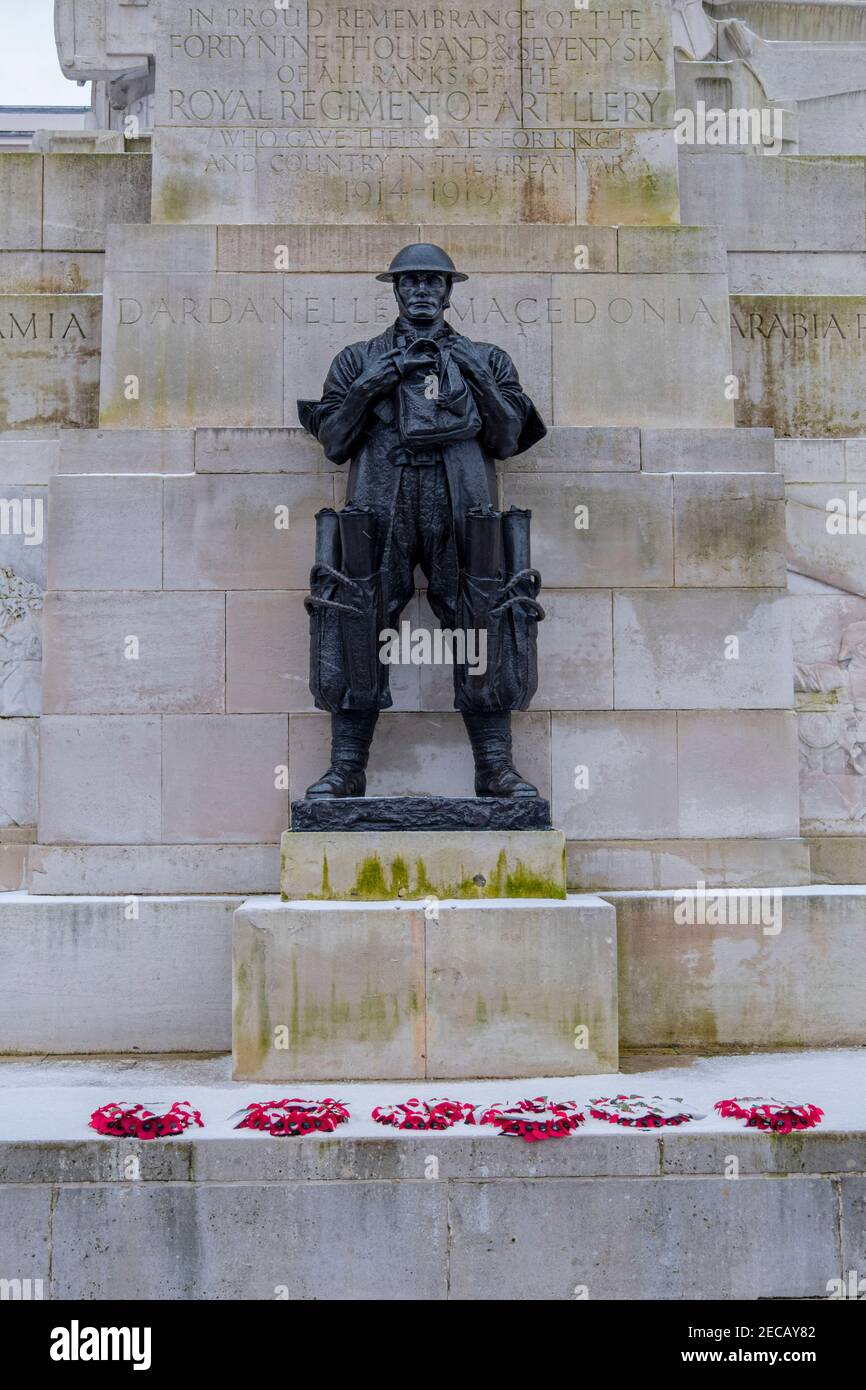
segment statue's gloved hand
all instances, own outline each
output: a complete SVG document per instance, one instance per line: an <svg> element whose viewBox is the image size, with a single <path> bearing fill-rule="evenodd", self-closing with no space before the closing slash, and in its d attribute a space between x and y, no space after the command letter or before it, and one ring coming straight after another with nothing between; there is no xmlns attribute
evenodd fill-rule
<svg viewBox="0 0 866 1390"><path fill-rule="evenodd" d="M477 385L495 389L495 382L481 353L467 340L459 337L449 340L448 348L453 361L457 364L464 376Z"/></svg>
<svg viewBox="0 0 866 1390"><path fill-rule="evenodd" d="M394 390L400 379L400 373L397 363L402 356L403 350L399 348L394 348L376 358L371 364L352 384L351 390L354 395L361 397L370 402L374 401Z"/></svg>

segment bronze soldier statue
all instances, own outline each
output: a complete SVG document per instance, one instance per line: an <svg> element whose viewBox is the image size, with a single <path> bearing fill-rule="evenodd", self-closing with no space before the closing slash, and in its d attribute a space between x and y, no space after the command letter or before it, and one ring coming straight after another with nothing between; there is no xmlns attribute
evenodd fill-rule
<svg viewBox="0 0 866 1390"><path fill-rule="evenodd" d="M535 601L541 579L529 567L528 512L498 513L495 463L527 450L547 432L507 353L492 344L472 342L444 321L453 283L467 280L443 249L426 243L403 247L379 280L392 283L399 311L395 324L374 339L345 347L332 362L319 402L299 401L300 420L335 464L350 462L346 509L339 515L328 508L318 516L316 566L311 577L311 685L318 707L332 710L332 765L305 793L309 799L364 796L369 752L379 710L391 705L386 666L377 660L375 645L383 628L395 629L413 591L416 564L427 579L429 604L443 628L475 623L490 630L493 668L482 678L457 671L455 704L462 712L474 755L476 796L535 797L539 792L512 766L511 709L527 707L536 685L535 626L543 612Z"/></svg>

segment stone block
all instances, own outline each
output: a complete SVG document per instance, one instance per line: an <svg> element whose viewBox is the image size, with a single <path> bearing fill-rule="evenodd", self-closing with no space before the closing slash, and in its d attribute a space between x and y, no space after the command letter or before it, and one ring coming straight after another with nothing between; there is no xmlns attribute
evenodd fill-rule
<svg viewBox="0 0 866 1390"><path fill-rule="evenodd" d="M552 426L545 437L525 453L504 462L500 467L503 474L529 472L575 473L616 471L637 472L641 467L640 432L636 429L593 427Z"/></svg>
<svg viewBox="0 0 866 1390"><path fill-rule="evenodd" d="M0 434L0 484L5 489L11 485L44 485L59 470L59 440L55 437L12 431Z"/></svg>
<svg viewBox="0 0 866 1390"><path fill-rule="evenodd" d="M58 427L87 428L98 421L102 298L97 295L1 294L0 299L0 357L3 391L0 401L0 430L52 430Z"/></svg>
<svg viewBox="0 0 866 1390"><path fill-rule="evenodd" d="M574 709L609 709L613 707L613 645L611 595L608 591L588 592L543 589L542 602L546 616L538 631L539 686L532 703L539 709L567 710Z"/></svg>
<svg viewBox="0 0 866 1390"><path fill-rule="evenodd" d="M337 466L328 461L321 446L300 426L290 428L196 429L195 434L195 470L200 473L285 473L335 472Z"/></svg>
<svg viewBox="0 0 866 1390"><path fill-rule="evenodd" d="M790 709L792 701L792 654L789 601L786 591L727 590L721 591L644 590L619 592L613 595L613 640L614 704L617 709Z"/></svg>
<svg viewBox="0 0 866 1390"><path fill-rule="evenodd" d="M553 713L551 736L552 776L552 820L570 840L675 837L678 833L676 715L665 712L620 712L612 713Z"/></svg>
<svg viewBox="0 0 866 1390"><path fill-rule="evenodd" d="M315 707L309 687L309 668L310 650L309 619L303 605L304 593L260 590L228 594L226 612L226 707L229 713L268 713L311 710Z"/></svg>
<svg viewBox="0 0 866 1390"><path fill-rule="evenodd" d="M47 895L188 894L265 894L279 891L279 851L277 845L152 845L32 846L29 858L29 882L32 893Z"/></svg>
<svg viewBox="0 0 866 1390"><path fill-rule="evenodd" d="M803 885L811 883L809 843L802 839L726 840L618 840L606 843L587 841L569 841L567 847L567 875L569 888L574 892L674 888L701 881L711 887L771 887L778 884Z"/></svg>
<svg viewBox="0 0 866 1390"><path fill-rule="evenodd" d="M866 326L866 297L854 295L826 296L812 295L785 295L731 296L734 371L741 383L736 413L737 425L773 427L780 436L858 437L866 433L866 414L862 404L866 386L866 359L861 349Z"/></svg>
<svg viewBox="0 0 866 1390"><path fill-rule="evenodd" d="M333 485L329 476L303 475L212 476L166 477L165 485L164 584L169 589L307 589L315 544L315 513L323 507L334 505Z"/></svg>
<svg viewBox="0 0 866 1390"><path fill-rule="evenodd" d="M764 252L754 250L745 252L733 252L728 254L728 270L731 293L749 295L767 294L771 295L802 294L843 295L847 293L866 294L866 253L853 251L772 251Z"/></svg>
<svg viewBox="0 0 866 1390"><path fill-rule="evenodd" d="M0 1189L0 1257L9 1274L5 1277L31 1281L31 1289L40 1288L43 1297L47 1297L50 1286L51 1244L50 1230L53 1193L49 1187L30 1187L3 1185Z"/></svg>
<svg viewBox="0 0 866 1390"><path fill-rule="evenodd" d="M89 843L98 844L151 843L160 841L162 763L160 718L153 716L44 716L40 723L39 839L46 843Z"/></svg>
<svg viewBox="0 0 866 1390"><path fill-rule="evenodd" d="M30 150L43 154L73 154L77 155L110 154L116 155L125 153L124 133L120 130L104 129L80 130L38 130L34 132L30 145Z"/></svg>
<svg viewBox="0 0 866 1390"><path fill-rule="evenodd" d="M46 249L88 251L105 249L105 227L110 223L145 223L149 221L151 189L151 162L148 156L122 153L109 158L105 154L58 153L46 155L44 161L44 190L43 243Z"/></svg>
<svg viewBox="0 0 866 1390"><path fill-rule="evenodd" d="M54 1267L54 1288L73 1299L142 1298L181 1300L275 1298L275 1290L287 1289L289 1299L405 1299L407 1289L426 1302L444 1298L448 1232L446 1184L434 1182L407 1183L342 1181L326 1184L256 1185L132 1184L62 1187L54 1215L57 1247L64 1255ZM124 1231L133 1255L118 1264L94 1251L94 1231L111 1251ZM166 1231L201 1232L202 1240L184 1242L182 1251L166 1238ZM285 1230L297 1231L297 1242L286 1243ZM346 1231L364 1236L347 1244ZM308 1250L322 1251L322 1257L311 1261Z"/></svg>
<svg viewBox="0 0 866 1390"><path fill-rule="evenodd" d="M816 835L808 838L808 843L811 859L812 879L815 884L860 884L866 881L866 842L861 834L837 835Z"/></svg>
<svg viewBox="0 0 866 1390"><path fill-rule="evenodd" d="M288 905L270 899L246 904L236 913L234 935L234 1077L259 1081L396 1077L421 1079L425 1074L425 922L423 905L370 906L303 903Z"/></svg>
<svg viewBox="0 0 866 1390"><path fill-rule="evenodd" d="M681 152L679 164L683 222L719 227L729 251L866 251L866 182L859 161L822 157L755 158L738 154L730 158L710 158Z"/></svg>
<svg viewBox="0 0 866 1390"><path fill-rule="evenodd" d="M26 891L30 843L16 841L10 843L6 841L2 830L0 830L0 893Z"/></svg>
<svg viewBox="0 0 866 1390"><path fill-rule="evenodd" d="M435 795L455 797L474 796L474 776L468 741L461 716L456 713L404 713L388 711L380 717L368 771L368 796ZM324 715L291 714L290 719L291 775L290 800L301 799L307 786L321 776L330 759L330 720ZM541 797L550 798L550 715L541 711L531 711L513 716L514 756L518 769L537 786Z"/></svg>
<svg viewBox="0 0 866 1390"><path fill-rule="evenodd" d="M862 1298L859 1270L863 1267L866 1248L866 1182L862 1176L848 1178L840 1185L842 1202L841 1223L844 1244L841 1254L841 1263L846 1279L846 1289L850 1288L848 1271L853 1269L855 1273L855 1292Z"/></svg>
<svg viewBox="0 0 866 1390"><path fill-rule="evenodd" d="M622 226L617 229L618 249L617 269L622 273L637 274L727 274L726 251L717 226Z"/></svg>
<svg viewBox="0 0 866 1390"><path fill-rule="evenodd" d="M46 651L43 681L43 709L49 714L152 714L221 713L225 708L225 599L223 594L155 592L55 592L47 596L45 614Z"/></svg>
<svg viewBox="0 0 866 1390"><path fill-rule="evenodd" d="M51 898L18 894L0 899L0 942L4 963L0 994L0 1047L4 1053L23 1054L206 1052L225 1050L230 1036L230 963L232 914L242 901L239 897L159 898ZM62 1007L58 1007L58 981L62 981Z"/></svg>
<svg viewBox="0 0 866 1390"><path fill-rule="evenodd" d="M464 1078L476 1075L507 1077L522 1071L545 1075L581 1075L615 1070L618 1064L616 986L616 920L595 897L572 897L560 902L521 901L441 904L438 919L427 922L426 953L427 1076L439 1078ZM578 1046L581 1028L588 1030L586 1046Z"/></svg>
<svg viewBox="0 0 866 1390"><path fill-rule="evenodd" d="M604 588L626 586L670 586L673 582L672 479L660 475L595 473L582 475L548 474L536 477L504 474L503 482L504 505L532 508L533 560L548 587Z"/></svg>
<svg viewBox="0 0 866 1390"><path fill-rule="evenodd" d="M508 831L498 830L308 831L292 829L281 837L281 888L283 899L375 901L410 898L561 898L565 898L565 842L561 832L553 830Z"/></svg>
<svg viewBox="0 0 866 1390"><path fill-rule="evenodd" d="M556 225L460 225L443 223L422 225L418 230L418 240L448 247L458 268L473 275L482 272L571 272L574 268L577 246L586 247L585 270L611 273L617 270L617 241L621 230L611 225L560 226Z"/></svg>
<svg viewBox="0 0 866 1390"><path fill-rule="evenodd" d="M314 225L283 224L267 225L222 225L217 228L217 268L220 272L253 273L270 273L277 269L294 273L318 273L332 268L347 273L377 274L386 268L398 250L412 241L437 241L433 236L423 236L417 223L389 226L375 224L355 226L336 221ZM473 244L476 228L453 228L441 229L462 261L465 257L464 246ZM499 269L499 263L485 264L472 268ZM531 228L529 236L538 235L539 229ZM501 241L512 239L500 234ZM519 229L509 228L510 235ZM530 243L524 240L525 252ZM514 267L525 269L525 263Z"/></svg>
<svg viewBox="0 0 866 1390"><path fill-rule="evenodd" d="M147 220L144 225L133 223L109 226L106 231L106 260L113 273L149 273L164 275L169 266L174 271L191 274L207 274L217 270L217 226L154 225ZM266 269L274 270L272 262Z"/></svg>
<svg viewBox="0 0 866 1390"><path fill-rule="evenodd" d="M861 532L860 498L856 486L841 482L789 484L787 491L787 520L788 562L792 570L854 595L866 595L866 550Z"/></svg>
<svg viewBox="0 0 866 1390"><path fill-rule="evenodd" d="M616 711L610 712L556 713L552 714L553 822L570 840L766 837L794 837L799 833L794 714L788 711Z"/></svg>
<svg viewBox="0 0 866 1390"><path fill-rule="evenodd" d="M558 902L540 900L442 901L430 921L422 903L246 903L235 917L234 978L234 1075L242 1079L452 1078L479 1075L508 1076L527 1068L541 1074L577 1074L616 1066L615 915L597 898L573 898ZM577 1049L575 1041L580 1026L588 1028L588 1047Z"/></svg>
<svg viewBox="0 0 866 1390"><path fill-rule="evenodd" d="M451 1210L452 1238L450 1298L460 1300L477 1299L482 1291L489 1299L574 1300L576 1287L587 1288L591 1300L691 1300L698 1289L706 1299L735 1300L746 1297L826 1298L826 1280L838 1269L833 1184L817 1178L794 1182L744 1181L728 1182L686 1177L677 1183L677 1201L665 1179L574 1181L548 1185L529 1180L491 1190L471 1181L454 1185ZM754 1232L769 1229L779 1233L771 1257ZM740 1253L736 1261L713 1258L721 1244ZM495 1237L504 1228L511 1232L506 1244ZM698 1240L697 1231L712 1233Z"/></svg>
<svg viewBox="0 0 866 1390"><path fill-rule="evenodd" d="M42 247L43 161L41 155L4 150L0 158L0 250L30 250Z"/></svg>
<svg viewBox="0 0 866 1390"><path fill-rule="evenodd" d="M783 478L773 474L728 477L716 475L678 476L674 478L674 565L676 586L717 587L786 587L785 494Z"/></svg>
<svg viewBox="0 0 866 1390"><path fill-rule="evenodd" d="M770 473L774 470L773 432L769 429L718 429L667 430L641 429L641 469L652 472L747 472Z"/></svg>
<svg viewBox="0 0 866 1390"><path fill-rule="evenodd" d="M0 837L3 827L29 826L35 824L37 801L38 723L35 718L4 718L0 719Z"/></svg>
<svg viewBox="0 0 866 1390"><path fill-rule="evenodd" d="M616 907L620 965L619 990L622 1043L645 1047L674 1045L699 1050L712 1047L861 1046L866 1036L863 1019L864 961L858 945L865 904L862 889L803 887L701 891L694 886L681 892L605 894Z"/></svg>
<svg viewBox="0 0 866 1390"><path fill-rule="evenodd" d="M278 840L288 824L288 798L285 783L288 761L286 715L167 715L163 717L162 839L170 843L270 843Z"/></svg>
<svg viewBox="0 0 866 1390"><path fill-rule="evenodd" d="M64 295L69 294L102 295L105 256L100 252L86 252L32 251L21 250L17 251L0 251L0 293L29 295L38 294Z"/></svg>
<svg viewBox="0 0 866 1390"><path fill-rule="evenodd" d="M775 440L775 453L778 470L784 475L786 483L842 482L846 477L845 457L845 439L783 439Z"/></svg>
<svg viewBox="0 0 866 1390"><path fill-rule="evenodd" d="M557 425L587 425L676 427L731 426L734 419L732 402L725 397L726 377L731 373L727 280L723 274L600 275L586 273L557 277L551 310L553 362L553 412ZM592 363L592 371L581 371L578 365ZM742 422L764 424L764 420Z"/></svg>
<svg viewBox="0 0 866 1390"><path fill-rule="evenodd" d="M121 430L65 430L60 432L60 472L68 474L93 473L188 473L194 471L194 432L190 430L142 430L129 428Z"/></svg>
<svg viewBox="0 0 866 1390"><path fill-rule="evenodd" d="M48 579L50 589L70 590L133 589L158 589L162 587L162 479L158 477L60 476L51 479L49 498L52 510L56 512L55 536L49 554Z"/></svg>
<svg viewBox="0 0 866 1390"><path fill-rule="evenodd" d="M245 276L180 273L117 272L106 275L104 294L105 326L100 421L103 426L150 428L231 425L283 425L283 373L284 279L276 275L257 277L253 285ZM125 395L126 379L132 374L139 378L139 399L130 401Z"/></svg>
<svg viewBox="0 0 866 1390"><path fill-rule="evenodd" d="M796 715L791 711L757 710L749 711L681 712L677 715L679 834L700 837L793 837L799 833L796 745Z"/></svg>

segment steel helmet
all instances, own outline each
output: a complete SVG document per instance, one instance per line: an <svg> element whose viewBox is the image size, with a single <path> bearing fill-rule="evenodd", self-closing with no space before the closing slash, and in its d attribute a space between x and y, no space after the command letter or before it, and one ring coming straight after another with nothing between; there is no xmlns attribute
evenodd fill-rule
<svg viewBox="0 0 866 1390"><path fill-rule="evenodd" d="M468 275L457 271L449 255L441 248L433 244L413 243L401 249L393 258L387 272L380 274L376 277L378 281L393 282L396 276L405 272L428 271L447 275L455 282L467 281Z"/></svg>

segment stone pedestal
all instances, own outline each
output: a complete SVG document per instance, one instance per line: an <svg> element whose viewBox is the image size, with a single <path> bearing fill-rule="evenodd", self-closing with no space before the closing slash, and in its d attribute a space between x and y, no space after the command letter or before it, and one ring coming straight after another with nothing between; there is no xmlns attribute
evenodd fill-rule
<svg viewBox="0 0 866 1390"><path fill-rule="evenodd" d="M454 1078L593 1074L617 1069L617 980L615 911L596 896L571 896L563 900L537 899L468 901L314 902L261 899L247 902L235 913L233 981L233 1054L236 1079L271 1081Z"/></svg>
<svg viewBox="0 0 866 1390"><path fill-rule="evenodd" d="M441 898L471 899L566 898L565 837L560 831L548 830L495 830L311 831L290 831L283 834L281 846L281 892L284 900L365 901Z"/></svg>

